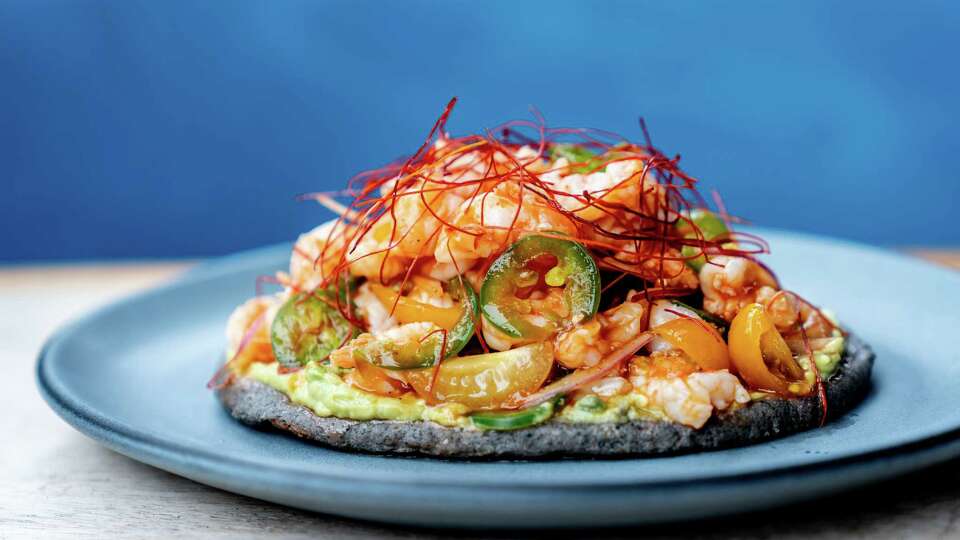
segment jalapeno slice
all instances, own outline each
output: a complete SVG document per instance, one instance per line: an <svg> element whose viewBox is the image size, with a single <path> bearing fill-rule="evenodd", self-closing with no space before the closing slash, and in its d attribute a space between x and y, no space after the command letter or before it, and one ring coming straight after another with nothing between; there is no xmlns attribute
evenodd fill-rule
<svg viewBox="0 0 960 540"><path fill-rule="evenodd" d="M506 431L527 428L545 422L553 416L554 408L553 400L539 405L518 411L500 411L478 412L470 415L470 420L475 427L486 430L493 430Z"/></svg>
<svg viewBox="0 0 960 540"><path fill-rule="evenodd" d="M715 327L722 336L725 336L729 327L729 323L725 320L717 316L698 308L692 306L688 304L672 298L669 302L683 309L691 311L701 318L701 319Z"/></svg>
<svg viewBox="0 0 960 540"><path fill-rule="evenodd" d="M329 298L329 294L323 290L310 293L302 293L292 296L278 311L271 327L271 343L275 358L282 367L292 369L305 365L312 361L321 361L327 358L332 351L337 349L354 334L355 327L347 321L336 307L335 300Z"/></svg>
<svg viewBox="0 0 960 540"><path fill-rule="evenodd" d="M474 321L479 315L479 302L476 294L467 282L455 277L445 285L445 292L460 303L460 316L451 327L447 312L448 308L438 308L399 296L397 292L384 286L371 284L371 288L381 301L388 306L397 305L396 315L400 322L419 332L414 335L391 335L391 331L357 346L355 353L360 359L386 369L410 369L432 367L440 358L444 349L443 359L455 356L463 349L474 335L475 326ZM446 343L444 347L444 336L442 331L446 331ZM424 323L413 328L410 324ZM438 315L431 318L431 313Z"/></svg>
<svg viewBox="0 0 960 540"><path fill-rule="evenodd" d="M572 172L584 174L603 169L609 161L617 158L619 150L627 149L627 145L620 143L606 150L603 154L599 154L592 149L582 145L567 143L560 143L551 147L549 151L549 158L554 159L565 158L572 165L571 170Z"/></svg>
<svg viewBox="0 0 960 540"><path fill-rule="evenodd" d="M456 324L448 332L447 352L446 357L452 357L459 353L475 335L475 322L480 315L479 310L479 300L474 290L465 279L454 278L447 283L447 292L455 301L459 301L463 307L463 314Z"/></svg>
<svg viewBox="0 0 960 540"><path fill-rule="evenodd" d="M591 172L602 167L603 163L601 156L589 149L580 145L568 144L559 144L550 149L550 157L553 159L565 158L569 162L573 164L582 164L573 168L573 172L582 173Z"/></svg>
<svg viewBox="0 0 960 540"><path fill-rule="evenodd" d="M688 218L682 218L677 222L677 226L687 239L694 239L699 238L692 226L696 226L704 240L713 240L728 234L729 230L723 220L710 211L702 209L694 209L690 213ZM698 272L706 262L705 258L700 247L692 245L684 245L680 254L685 258L688 265Z"/></svg>
<svg viewBox="0 0 960 540"><path fill-rule="evenodd" d="M510 337L541 341L560 330L592 317L597 311L600 299L600 278L596 263L584 247L570 240L537 235L523 237L505 251L489 268L481 288L480 302L483 318ZM551 306L545 302L536 311L531 296L534 291L562 287L562 305Z"/></svg>

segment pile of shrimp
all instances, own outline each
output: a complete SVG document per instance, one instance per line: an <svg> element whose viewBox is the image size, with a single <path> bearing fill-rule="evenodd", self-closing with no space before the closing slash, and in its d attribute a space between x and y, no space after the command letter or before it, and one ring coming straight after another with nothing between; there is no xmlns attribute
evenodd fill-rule
<svg viewBox="0 0 960 540"><path fill-rule="evenodd" d="M640 145L611 133L590 129L548 128L542 119L509 122L480 134L452 138L444 128L457 99L449 103L420 148L409 157L353 177L345 192L305 194L338 213L339 219L304 236L295 248L292 281L306 288L330 286L346 276L361 277L381 283L405 283L415 273L441 279L459 275L482 274L493 259L520 236L531 233L561 234L589 247L602 269L642 278L651 285L647 293L656 297L683 296L700 285L681 252L683 245L693 245L717 255L748 257L769 251L761 238L745 233L732 233L722 238L708 239L693 226L694 235L678 235L675 225L690 210L709 206L697 190L697 180L679 168L679 155L670 159L651 144L644 128L646 142ZM556 148L572 144L606 156L600 165L551 157ZM345 206L335 198L344 193L354 198Z"/></svg>
<svg viewBox="0 0 960 540"><path fill-rule="evenodd" d="M444 281L460 275L478 289L490 264L510 245L525 234L562 235L588 247L600 269L615 277L603 289L628 276L638 277L644 289L631 292L627 300L554 337L557 363L567 369L589 368L612 349L671 317L661 304L665 299L702 293L705 311L729 322L747 303L762 302L791 347L809 349L809 340L830 335L836 328L814 305L781 288L775 276L754 257L769 250L765 241L753 235L736 231L717 194L714 203L730 232L718 238L708 238L690 221L681 235L676 224L693 210L710 206L698 191L697 180L679 168L679 156L669 157L654 147L641 119L642 144L597 129L549 128L538 114L533 121L513 121L478 134L455 137L446 132L446 123L456 102L454 97L437 120L422 145L411 156L353 177L344 192L305 194L335 212L340 217L301 236L294 247L289 273L279 277L288 290L300 291L337 286L354 277L366 282L404 286L423 278ZM655 349L647 356L638 357L624 373L605 382L596 392L623 392L639 386L679 422L701 426L713 408L723 408L746 399L737 377L670 371L661 374L649 367L671 362L673 351ZM338 299L344 317L373 333L396 327L388 306L381 306L363 284L349 291L360 315ZM506 350L518 344L481 320L476 335L484 349ZM566 145L589 150L603 160L572 161L557 151ZM681 252L687 245L706 255L706 263L698 273ZM429 302L445 302L443 298L424 298ZM557 300L548 296L534 301Z"/></svg>

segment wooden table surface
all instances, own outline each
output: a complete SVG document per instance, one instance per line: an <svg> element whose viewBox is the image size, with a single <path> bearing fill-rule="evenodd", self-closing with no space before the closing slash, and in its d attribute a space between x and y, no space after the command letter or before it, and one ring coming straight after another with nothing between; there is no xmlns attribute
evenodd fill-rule
<svg viewBox="0 0 960 540"><path fill-rule="evenodd" d="M0 539L68 537L145 537L198 536L216 538L234 538L268 534L284 537L321 538L443 538L454 535L450 532L386 526L299 511L210 488L142 464L101 447L69 427L48 408L39 395L34 382L34 360L44 340L63 323L111 300L173 278L188 267L188 263L50 266L17 266L0 268L0 359L5 369L0 381L0 397L4 413L0 417ZM642 529L605 530L607 537L677 537L798 538L816 536L848 538L923 538L960 537L960 459L907 477L806 504L728 519ZM917 254L960 269L960 251L929 251ZM569 531L549 533L496 533L500 538L575 537L583 534ZM483 532L460 532L456 537L484 537Z"/></svg>

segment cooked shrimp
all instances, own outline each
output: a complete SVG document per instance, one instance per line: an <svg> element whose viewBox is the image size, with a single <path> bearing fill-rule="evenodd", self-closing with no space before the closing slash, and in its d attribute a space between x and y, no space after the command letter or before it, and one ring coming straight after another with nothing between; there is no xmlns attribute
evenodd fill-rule
<svg viewBox="0 0 960 540"><path fill-rule="evenodd" d="M756 302L762 304L780 333L786 337L798 334L802 325L809 338L829 337L834 328L817 310L788 291L780 290L774 277L757 262L741 257L713 256L700 272L701 289L704 295L704 309L730 322L743 306Z"/></svg>
<svg viewBox="0 0 960 540"><path fill-rule="evenodd" d="M406 271L410 264L419 257L429 256L433 252L438 233L442 225L438 218L449 220L463 200L454 190L432 192L428 190L441 185L427 180L422 180L397 195L392 209L382 215L364 235L353 243L349 256L351 273L372 279L388 281ZM426 192L421 196L421 189Z"/></svg>
<svg viewBox="0 0 960 540"><path fill-rule="evenodd" d="M758 294L772 294L777 291L778 285L775 279L768 271L755 261L743 257L713 256L701 269L699 275L700 284L704 297L704 310L730 322L743 307L757 301Z"/></svg>
<svg viewBox="0 0 960 540"><path fill-rule="evenodd" d="M801 339L801 326L808 339L832 337L836 326L820 312L809 304L801 300L794 294L788 291L775 291L768 288L763 288L758 291L756 301L764 305L766 311L771 317L779 332L787 339L796 337Z"/></svg>
<svg viewBox="0 0 960 540"><path fill-rule="evenodd" d="M707 422L715 410L726 410L736 403L743 404L750 402L750 396L737 377L725 370L661 376L651 370L646 370L642 368L633 370L630 381L636 389L648 397L651 406L661 409L666 416L672 420L698 429Z"/></svg>
<svg viewBox="0 0 960 540"><path fill-rule="evenodd" d="M769 286L762 286L756 290L755 301L764 305L766 313L769 315L777 328L782 331L792 327L796 324L800 315L800 306L796 296L786 291L781 291Z"/></svg>
<svg viewBox="0 0 960 540"><path fill-rule="evenodd" d="M430 170L430 177L442 177L447 182L457 182L465 184L465 188L458 188L459 194L466 198L475 188L475 181L519 172L519 167L523 167L525 171L538 173L547 169L548 163L531 146L523 146L512 151L510 156L502 150L497 150L489 154L473 151L451 153L440 159ZM444 139L438 139L434 147L441 150L446 149L448 142ZM489 186L482 186L481 191L489 191ZM491 185L496 180L490 180Z"/></svg>
<svg viewBox="0 0 960 540"><path fill-rule="evenodd" d="M620 248L611 259L606 259L607 265L637 275L659 287L675 287L689 289L696 289L699 285L699 280L696 273L687 265L676 248L664 246L660 243L642 242L638 252L636 243L623 241L616 243Z"/></svg>
<svg viewBox="0 0 960 540"><path fill-rule="evenodd" d="M480 194L463 202L454 214L453 227L445 226L439 235L434 253L436 261L440 263L452 263L462 269L471 268L476 261L502 251L522 235L543 231L574 235L577 227L572 220L542 202L529 190L520 188L517 182L505 182L496 186L492 191Z"/></svg>
<svg viewBox="0 0 960 540"><path fill-rule="evenodd" d="M565 319L570 315L569 309L564 299L564 294L560 288L552 288L546 291L534 291L528 298L525 307L530 310L524 314L530 322L539 326L545 326L550 323L543 314L550 313ZM515 338L501 331L484 319L482 326L482 331L487 344L492 348L499 351L507 350L517 346L532 343L530 339Z"/></svg>
<svg viewBox="0 0 960 540"><path fill-rule="evenodd" d="M639 159L629 159L610 162L604 169L586 174L576 173L563 175L569 165L565 158L560 158L540 177L543 181L551 183L554 190L559 193L556 198L564 208L573 212L584 219L592 221L611 218L618 219L623 223L632 221L634 215L619 208L621 206L637 210L651 216L657 215L659 210L666 208L666 192L651 175L643 175L643 161ZM594 204L586 203L588 197Z"/></svg>
<svg viewBox="0 0 960 540"><path fill-rule="evenodd" d="M418 268L417 272L421 275L441 281L447 281L459 275L464 269L457 268L457 266L451 263L439 263L433 258L426 259Z"/></svg>
<svg viewBox="0 0 960 540"><path fill-rule="evenodd" d="M274 360L270 340L270 327L281 304L281 296L258 296L235 308L229 317L226 328L227 346L228 353L232 356L237 352L246 337L248 337L243 353L245 360L242 364L257 361L269 362ZM252 336L246 336L254 324L259 324Z"/></svg>
<svg viewBox="0 0 960 540"><path fill-rule="evenodd" d="M599 380L588 388L589 393L605 398L620 395L628 394L633 388L632 384L626 378L618 376L611 376Z"/></svg>
<svg viewBox="0 0 960 540"><path fill-rule="evenodd" d="M379 281L381 274L384 280L389 280L403 273L412 260L408 257L404 257L395 252L389 251L392 222L387 218L382 218L364 235L353 242L349 259L349 274L365 277Z"/></svg>
<svg viewBox="0 0 960 540"><path fill-rule="evenodd" d="M447 279L471 268L475 261L505 247L506 233L486 230L484 226L509 227L520 196L517 182L498 185L491 194L487 192L494 181L476 182L492 175L509 173L519 165L530 166L541 161L530 147L520 147L512 159L502 153L494 153L493 164L476 152L454 152L419 172L415 182L407 181L402 189L397 189L396 181L385 183L380 192L393 201L390 211L384 213L354 246L350 255L352 274L370 278L390 280L404 272L416 260L422 258L433 265L425 269L427 275ZM532 194L523 196L523 206L517 227L523 230L543 230L570 231L570 223L558 224L560 214L545 216L545 205L537 202ZM434 147L442 151L447 143L441 138ZM480 236L463 233L455 228L479 232ZM457 228L446 227L445 223L453 223ZM489 234L489 242L482 241ZM480 249L475 249L475 239Z"/></svg>
<svg viewBox="0 0 960 540"><path fill-rule="evenodd" d="M291 255L290 264L290 279L292 284L302 290L311 290L317 287L326 279L331 278L345 243L344 237L350 232L350 227L344 223L334 221L321 225L298 237Z"/></svg>
<svg viewBox="0 0 960 540"><path fill-rule="evenodd" d="M590 366L597 364L611 348L608 344L601 341L603 326L598 316L592 319L579 324L568 330L559 333L554 340L555 360L566 368L573 369Z"/></svg>
<svg viewBox="0 0 960 540"><path fill-rule="evenodd" d="M378 333L397 327L399 323L406 323L418 321L421 314L415 308L412 316L409 307L401 310L401 315L394 315L398 300L395 292L377 284L375 290L368 281L358 287L353 299L360 317L365 323L366 328L371 332ZM403 301L411 301L424 306L431 306L439 308L452 308L458 304L449 293L444 290L441 282L418 275L412 275L402 295Z"/></svg>
<svg viewBox="0 0 960 540"><path fill-rule="evenodd" d="M668 322L684 316L690 318L700 319L699 315L691 309L673 301L661 299L653 302L650 308L650 328L654 328Z"/></svg>
<svg viewBox="0 0 960 540"><path fill-rule="evenodd" d="M579 217L591 221L608 233L621 234L635 234L636 229L650 226L650 218L665 220L671 217L668 212L667 190L650 175L644 175L644 160L635 157L608 163L604 170L586 174L576 173L563 175L569 163L563 157L556 161L549 171L541 174L541 179L551 184L559 204ZM586 227L582 232L590 239L603 242L615 248L611 265L641 276L659 286L695 289L698 285L697 276L685 263L677 249L658 242L636 242L629 240L619 240Z"/></svg>
<svg viewBox="0 0 960 540"><path fill-rule="evenodd" d="M390 313L391 306L384 306L377 297L370 289L369 284L365 283L358 288L353 300L356 305L358 313L370 331L376 333L388 330L397 326L397 321Z"/></svg>
<svg viewBox="0 0 960 540"><path fill-rule="evenodd" d="M647 305L645 301L635 302L628 301L597 315L592 319L579 324L568 330L558 333L554 340L556 361L565 367L573 369L595 365L608 353L645 331L645 312Z"/></svg>

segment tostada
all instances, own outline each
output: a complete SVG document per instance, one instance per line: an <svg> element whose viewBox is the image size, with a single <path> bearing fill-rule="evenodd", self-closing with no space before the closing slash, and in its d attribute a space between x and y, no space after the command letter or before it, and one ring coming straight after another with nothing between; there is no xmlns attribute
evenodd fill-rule
<svg viewBox="0 0 960 540"><path fill-rule="evenodd" d="M717 198L712 206L700 194L696 180L650 143L644 127L642 143L592 129L549 128L540 121L514 121L479 134L453 137L445 127L454 99L414 154L352 178L344 191L308 195L340 216L300 236L292 250L289 270L272 277L283 291L250 299L228 318L226 361L210 383L229 412L245 424L273 426L339 449L461 457L654 455L741 445L817 427L853 408L868 390L874 356L869 347L841 326L834 315L781 284L773 270L757 258L769 249L761 237L738 229Z"/></svg>

